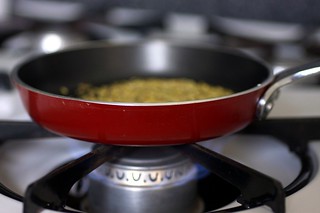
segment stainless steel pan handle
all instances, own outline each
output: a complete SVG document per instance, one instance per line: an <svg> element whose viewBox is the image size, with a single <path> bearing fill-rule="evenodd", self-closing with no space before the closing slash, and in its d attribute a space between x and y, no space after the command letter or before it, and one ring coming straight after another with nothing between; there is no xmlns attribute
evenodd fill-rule
<svg viewBox="0 0 320 213"><path fill-rule="evenodd" d="M320 60L318 60L303 65L292 68L287 69L275 75L273 82L263 95L258 102L257 109L257 118L261 120L262 119L266 118L269 113L272 109L274 104L275 99L278 97L279 91L280 88L286 85L299 81L299 80L314 76L320 74Z"/></svg>

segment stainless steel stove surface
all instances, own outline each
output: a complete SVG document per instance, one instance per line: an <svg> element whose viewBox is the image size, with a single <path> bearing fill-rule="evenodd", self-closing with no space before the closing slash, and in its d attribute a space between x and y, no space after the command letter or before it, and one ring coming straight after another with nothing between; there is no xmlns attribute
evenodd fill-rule
<svg viewBox="0 0 320 213"><path fill-rule="evenodd" d="M88 143L66 138L41 138L39 139L21 139L6 141L1 147L0 168L1 172L0 181L5 186L19 195L24 196L27 186L59 166L83 155L91 150L92 144ZM269 176L281 182L284 187L288 187L298 176L301 171L303 163L299 157L289 150L287 145L283 144L280 140L269 136L253 135L244 135L240 134L203 142L198 144L209 148L229 158L248 166ZM286 208L286 212L311 212L318 207L318 188L320 184L320 179L317 166L319 163L320 141L314 141L308 144L311 158L310 159L314 164L313 171L302 174L305 176L310 176L311 180L303 187L297 191L285 198ZM217 197L225 197L229 203L224 203L223 209L234 207L240 205L235 200L239 193L227 185L225 189L221 191L217 186L208 184L204 187L208 187L210 196L210 203L215 206L215 200L218 204L222 202ZM23 205L22 202L15 200L4 195L0 195L0 202L2 207L1 212L22 212ZM245 211L258 213L271 212L271 209L265 206L261 206ZM82 184L82 192L76 189L74 194L81 197L88 188L85 181ZM232 194L231 200L226 194ZM46 209L44 212L53 212ZM100 187L101 192L104 189ZM95 200L99 200L98 196Z"/></svg>
<svg viewBox="0 0 320 213"><path fill-rule="evenodd" d="M317 129L320 125L320 86L316 78L301 83L283 88L273 110L266 121L258 121L238 134L226 136L221 138L200 142L191 146L176 148L172 155L171 149L165 160L154 154L146 158L150 164L141 164L141 159L133 155L121 162L113 161L113 164L104 164L92 173L76 183L68 194L68 209L75 209L92 213L100 212L89 205L94 201L98 206L105 201L97 197L103 197L108 200L108 189L120 195L124 193L128 196L153 196L157 198L164 196L159 191L163 190L172 196L171 192L184 194L184 198L195 203L194 212L210 212L229 209L221 212L239 212L243 211L252 213L291 212L289 213L314 212L319 208L320 198L320 174L318 167L320 160L320 139ZM0 192L0 212L37 212L37 208L28 203L32 198L23 199L27 194L37 198L39 192L30 190L30 184L40 180L54 169L56 174L61 173L61 166L73 165L75 161L90 152L101 153L108 152L108 148L96 148L93 144L68 138L58 137L49 133L30 122L30 118L24 109L15 90L0 87L0 141ZM290 44L272 46L272 57L269 57L270 45L251 43L240 47L266 57L274 65L275 71L311 59L301 54L301 47ZM187 17L190 23L198 23L195 27L190 28L192 33L185 33L175 17L171 15L168 31L164 32L153 28L150 37L169 37L180 38L181 33L190 35L187 39L203 39L207 42L221 42L221 37L214 35L202 35L206 25L201 19ZM34 49L21 50L21 46L12 48L21 37L15 38L6 43L6 48L0 50L0 68L7 73L16 63L34 53ZM159 205L180 203L183 209L185 203L174 197ZM135 39L141 35L125 30L126 39ZM239 47L238 39L228 38L223 41ZM74 180L66 179L58 180L57 188ZM170 178L164 179L170 171L176 171L175 182ZM277 187L265 187L258 182L266 180L265 184L274 183ZM203 154L201 146L213 151L213 154ZM133 182L124 181L127 174L132 174ZM128 211L118 206L111 213ZM277 206L285 194L284 206ZM91 28L102 30L100 25L90 25ZM46 203L50 209L54 204L61 202L53 199L56 203ZM227 169L225 175L214 170ZM57 193L60 198L64 196L63 189ZM137 181L141 175L147 177L141 182ZM210 156L216 158L212 162L205 159ZM270 194L258 196L261 190ZM42 212L58 212L43 208ZM119 196L117 202L126 205ZM181 153L188 159L187 163L181 157ZM226 168L230 165L235 166L236 170ZM189 157L194 164L189 168ZM251 174L258 175L257 179L251 178ZM91 194L98 194L101 188L103 196ZM182 164L172 163L171 158ZM198 188L194 192L194 180ZM73 171L79 175L84 175L77 170ZM255 181L259 184L251 184L249 180ZM133 191L139 191L139 195L134 195ZM155 202L151 204L156 207L159 203ZM134 208L134 202L131 206L125 208ZM288 50L291 54L289 58L287 57ZM114 29L107 28L108 33ZM261 199L255 201L256 195ZM162 211L170 212L170 208ZM153 185L156 181L160 185ZM186 195L185 188L189 189ZM178 152L180 157L175 157ZM242 169L247 170L242 174ZM241 208L239 202L243 204Z"/></svg>

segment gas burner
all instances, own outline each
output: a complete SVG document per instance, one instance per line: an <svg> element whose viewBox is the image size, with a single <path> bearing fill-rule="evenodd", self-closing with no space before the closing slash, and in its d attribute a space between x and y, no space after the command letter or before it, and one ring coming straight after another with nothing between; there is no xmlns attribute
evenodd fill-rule
<svg viewBox="0 0 320 213"><path fill-rule="evenodd" d="M197 213L203 212L198 197L197 199L196 167L191 161L180 153L170 147L136 148L131 147L126 155L121 158L110 161L105 163L92 172L89 176L90 181L88 194L89 212L101 213L104 212L130 212L134 213L149 212L159 213L164 212L174 212ZM119 198L126 202L118 202Z"/></svg>

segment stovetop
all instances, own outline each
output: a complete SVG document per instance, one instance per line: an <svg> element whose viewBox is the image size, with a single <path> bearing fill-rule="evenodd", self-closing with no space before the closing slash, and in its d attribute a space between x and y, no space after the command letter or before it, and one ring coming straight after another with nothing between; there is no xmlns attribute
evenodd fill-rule
<svg viewBox="0 0 320 213"><path fill-rule="evenodd" d="M257 121L248 128L238 134L226 136L221 138L200 142L189 147L182 147L180 151L189 153L191 157L197 158L197 150L204 147L218 154L218 159L226 157L231 160L231 164L235 161L275 180L285 188L284 192L287 196L285 200L285 211L290 213L311 212L318 208L320 200L319 196L320 178L318 167L320 160L320 139L317 135L317 129L320 125L320 87L318 79L309 79L303 82L283 88L269 117L264 121ZM29 185L53 170L84 155L93 149L93 144L68 138L57 137L46 132L30 122L30 118L23 107L17 93L14 89L6 87L0 89L0 126L3 130L0 135L3 140L0 146L0 183L15 193L14 194L0 195L1 212L23 212L23 205L21 201ZM269 57L270 45L262 45L262 56L275 67L275 73L286 67L300 64L318 56L306 57L301 55L301 47L291 43L286 43L272 48L273 53L276 49L276 57ZM36 52L29 49L1 48L0 53L0 69L7 74L20 61ZM218 212L221 209L233 209L220 212L231 212L244 210L246 206L239 208L239 204L236 200L238 193L235 198L214 210ZM268 204L249 209L245 212L260 213L269 213L280 209ZM251 43L246 41L243 49L260 54L260 42L255 49L256 42ZM187 38L192 40L205 37L205 42L221 42L220 38L210 35L203 36L192 36ZM153 30L149 37L170 37L167 32ZM170 33L174 32L173 37L177 38L176 28L179 24L173 22L169 27ZM238 39L230 38L223 40L229 42L238 47ZM140 32L136 34L129 30L130 34L126 39L136 39ZM304 133L312 130L315 134L302 137ZM93 28L101 30L101 25L89 25ZM205 166L208 162L200 157L201 161ZM18 132L11 133L11 128L15 128ZM108 32L114 32L114 28L108 28ZM252 189L253 194L259 190ZM212 196L218 200L219 195ZM42 212L53 212L48 209ZM304 167L312 167L310 171ZM232 179L231 171L228 179ZM284 57L289 52L290 57ZM7 196L14 196L15 200ZM212 194L216 191L213 187ZM206 166L211 168L212 164ZM204 30L200 26L200 31ZM21 126L16 128L16 124ZM7 123L2 121L11 121Z"/></svg>
<svg viewBox="0 0 320 213"><path fill-rule="evenodd" d="M301 129L301 125L315 128L319 125L320 119L294 119L288 122L288 119L271 119L265 122L259 122L259 124L254 124L239 134L224 137L195 144L193 148L202 147L206 147L214 151L273 178L281 183L287 195L285 202L286 212L310 212L317 207L318 203L317 197L318 193L316 190L320 183L320 179L317 166L319 162L318 156L320 152L320 141L312 139L320 136L317 134L311 134L306 140L311 141L307 144L300 136L296 140L285 142L286 137L281 132ZM0 180L2 184L17 194L15 198L19 200L23 196L28 185L47 174L54 169L64 164L82 156L90 151L92 147L90 143L79 141L72 139L57 137L48 137L50 138L24 139L11 139L1 145L1 155L0 162L1 173ZM22 212L22 203L2 195L0 201L9 212ZM254 213L272 212L269 207L263 206L247 210ZM220 208L227 209L240 206L238 202L234 201ZM50 136L46 133L42 133L36 137L40 137L45 135ZM280 128L289 123L288 127L282 129ZM308 133L313 128L302 131ZM197 149L193 149L191 153L196 153ZM305 145L307 145L308 150L303 150ZM212 193L211 197L214 197L214 187ZM206 188L210 186L207 182ZM301 199L304 200L301 204ZM13 136L6 136L9 138ZM223 194L217 196L224 196ZM48 210L46 212L52 212Z"/></svg>

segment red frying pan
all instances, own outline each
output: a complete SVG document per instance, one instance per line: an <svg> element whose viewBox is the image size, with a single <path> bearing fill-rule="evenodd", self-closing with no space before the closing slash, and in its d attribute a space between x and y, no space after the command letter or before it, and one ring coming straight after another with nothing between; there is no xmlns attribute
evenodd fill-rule
<svg viewBox="0 0 320 213"><path fill-rule="evenodd" d="M19 66L12 72L12 78L20 93L23 103L33 120L48 130L61 135L92 142L121 145L139 145L148 146L192 143L233 133L245 127L255 119L264 118L271 109L275 94L279 88L298 79L314 75L320 72L320 62L316 62L282 72L274 77L272 71L262 62L235 49L223 49L201 44L185 44L165 41L154 40L148 41L115 44L95 43L72 49L40 56L30 59ZM201 100L169 103L123 103L90 101L61 95L59 91L62 85L74 89L79 82L85 82L96 85L108 83L122 79L127 79L132 77L184 77L202 81L232 89L235 93L225 97Z"/></svg>

